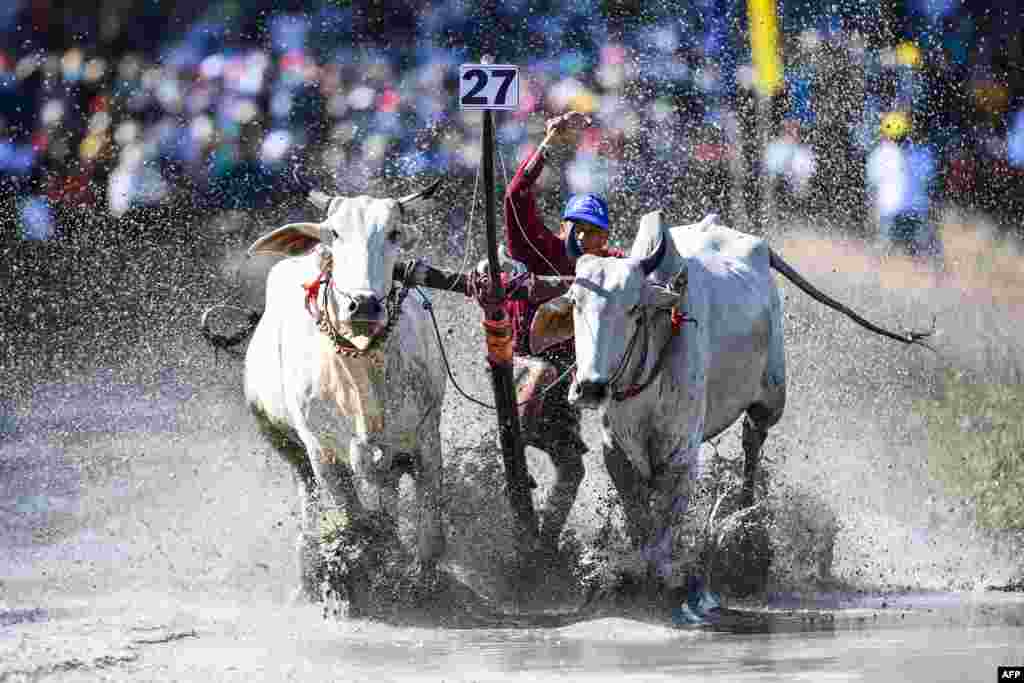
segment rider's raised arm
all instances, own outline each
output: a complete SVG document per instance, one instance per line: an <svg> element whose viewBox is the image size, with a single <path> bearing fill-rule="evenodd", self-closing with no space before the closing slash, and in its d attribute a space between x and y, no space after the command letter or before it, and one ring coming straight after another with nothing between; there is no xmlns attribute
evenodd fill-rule
<svg viewBox="0 0 1024 683"><path fill-rule="evenodd" d="M506 193L504 204L507 240L509 256L524 263L530 272L542 275L564 275L573 273L572 265L558 237L546 228L539 214L533 189L535 181L543 170L545 161L543 149L539 148L521 164Z"/></svg>

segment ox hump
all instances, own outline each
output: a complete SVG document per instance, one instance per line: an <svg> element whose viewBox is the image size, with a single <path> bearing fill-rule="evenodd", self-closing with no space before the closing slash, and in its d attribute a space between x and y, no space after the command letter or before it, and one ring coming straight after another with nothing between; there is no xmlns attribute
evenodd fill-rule
<svg viewBox="0 0 1024 683"><path fill-rule="evenodd" d="M706 219L700 223L690 226L679 226L671 230L673 240L680 254L686 257L699 257L703 255L718 255L738 260L752 265L762 262L767 266L770 255L770 248L763 238L733 229L716 222L710 222Z"/></svg>

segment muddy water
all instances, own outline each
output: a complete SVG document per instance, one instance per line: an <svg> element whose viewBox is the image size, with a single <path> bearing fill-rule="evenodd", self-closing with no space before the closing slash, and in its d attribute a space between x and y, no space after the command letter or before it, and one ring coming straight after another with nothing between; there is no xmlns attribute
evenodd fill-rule
<svg viewBox="0 0 1024 683"><path fill-rule="evenodd" d="M684 629L622 613L538 627L519 617L473 630L390 626L366 621L325 619L318 608L291 606L288 600L296 579L292 550L298 523L292 476L257 437L240 397L241 365L236 357L212 357L186 325L124 352L124 361L25 382L29 389L4 398L0 444L0 681L33 680L304 680L755 680L938 681L993 680L997 665L1024 665L1024 598L984 588L1020 579L1020 536L977 529L969 502L951 497L928 473L922 427L913 406L934 389L933 378L951 364L996 379L1021 356L1013 302L997 298L975 282L934 281L891 262L883 268L863 251L830 253L831 269L803 256L801 244L820 254L823 246L795 236L778 245L818 283L876 320L921 325L939 316L941 356L911 352L865 336L787 288L786 296L791 392L787 414L766 445L779 514L777 571L766 593L749 602L726 601L735 610L715 628ZM485 399L489 391L478 332L479 311L461 301L437 295L439 320L462 388ZM451 453L480 439L493 417L450 392L444 407L444 440ZM589 455L587 480L570 523L585 540L596 529L608 483L597 455ZM551 472L544 458L529 453L543 492ZM737 452L736 434L729 433L709 451ZM595 420L588 418L585 437L597 444ZM475 463L477 478L495 471Z"/></svg>
<svg viewBox="0 0 1024 683"><path fill-rule="evenodd" d="M696 681L700 680L993 681L997 667L1024 662L1024 603L1020 599L961 595L914 596L904 607L892 596L872 598L874 606L821 611L757 610L757 629L682 630L623 618L600 618L556 628L477 629L461 630L391 627L369 622L323 620L317 611L241 599L193 601L196 596L172 595L138 590L79 601L55 600L67 606L43 610L6 611L0 646L0 680L226 681L277 680L407 681L576 680Z"/></svg>

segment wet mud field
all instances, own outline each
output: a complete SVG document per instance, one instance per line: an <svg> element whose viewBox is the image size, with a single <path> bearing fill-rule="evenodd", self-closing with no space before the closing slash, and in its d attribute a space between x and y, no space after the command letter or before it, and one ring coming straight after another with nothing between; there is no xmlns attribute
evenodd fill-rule
<svg viewBox="0 0 1024 683"><path fill-rule="evenodd" d="M260 303L259 282L268 263L241 260L240 248L272 224L235 219L207 227L200 240L144 239L124 250L115 241L4 247L20 270L4 283L4 385L0 400L0 681L185 680L752 680L935 681L992 680L998 665L1024 665L1024 594L1003 590L1022 581L1024 542L1019 531L984 528L971 500L952 494L930 468L925 406L942 399L943 379L951 370L991 383L1019 383L1024 348L1018 280L976 265L976 253L990 250L985 233L955 222L947 230L947 273L940 276L901 259L886 258L855 240L788 229L770 237L774 247L821 288L882 324L920 328L936 320L936 354L875 339L783 283L790 390L785 417L765 442L774 557L768 580L755 595L724 600L734 614L715 627L678 628L620 605L578 618L516 615L480 620L471 628L341 618L288 601L297 580L293 549L300 519L291 471L262 441L241 397L241 358L206 347L195 326L202 308L216 301ZM493 604L504 605L512 590L501 571L508 554L499 460L472 456L493 425L493 414L465 401L449 386L442 417L449 499L449 565L467 587ZM479 308L457 295L437 293L432 298L457 381L473 396L490 399ZM609 484L599 453L592 451L570 525L581 549L577 565L609 519ZM433 262L454 269L477 259L447 227L424 218L424 231L439 234L422 253ZM565 613L580 599L555 575L531 588L534 604ZM735 428L703 450L708 467L741 454ZM545 456L527 452L542 497L553 473ZM597 419L589 415L583 436L593 448L599 443ZM670 215L673 225L698 218Z"/></svg>

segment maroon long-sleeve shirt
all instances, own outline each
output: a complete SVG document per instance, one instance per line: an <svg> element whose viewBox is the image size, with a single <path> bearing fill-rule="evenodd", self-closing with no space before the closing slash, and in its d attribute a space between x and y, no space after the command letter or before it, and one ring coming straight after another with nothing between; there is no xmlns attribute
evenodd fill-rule
<svg viewBox="0 0 1024 683"><path fill-rule="evenodd" d="M573 276L575 271L575 265L566 252L563 241L546 227L538 212L533 185L544 169L545 159L543 152L538 149L528 156L521 164L507 188L504 201L507 247L509 256L525 264L528 270L535 275ZM530 355L528 336L530 326L538 305L524 300L506 300L506 314L510 317L515 337L515 349L517 353ZM570 340L548 351L557 355L570 354L574 357L574 343ZM606 250L606 256L623 256L622 251L615 249Z"/></svg>
<svg viewBox="0 0 1024 683"><path fill-rule="evenodd" d="M574 265L566 254L562 241L544 225L538 210L534 193L534 184L544 169L545 159L543 152L538 149L525 158L507 188L504 201L507 247L509 256L525 264L530 272L537 275L571 275L574 271ZM529 355L529 328L538 305L522 300L506 300L506 314L510 317L515 337L515 349L517 353ZM571 354L574 350L571 341L550 350Z"/></svg>

